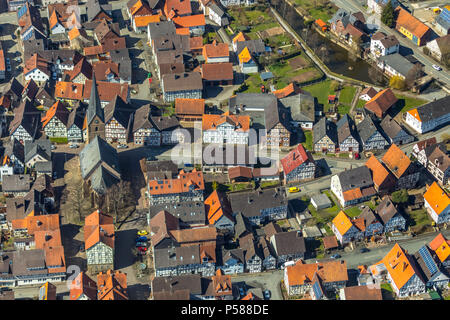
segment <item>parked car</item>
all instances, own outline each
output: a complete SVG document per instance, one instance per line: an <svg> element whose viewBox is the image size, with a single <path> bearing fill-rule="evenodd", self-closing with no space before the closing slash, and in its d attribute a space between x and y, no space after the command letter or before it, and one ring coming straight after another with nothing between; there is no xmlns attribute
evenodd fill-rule
<svg viewBox="0 0 450 320"><path fill-rule="evenodd" d="M289 193L295 193L300 191L300 188L296 187L291 187L287 190L289 190Z"/></svg>
<svg viewBox="0 0 450 320"><path fill-rule="evenodd" d="M72 149L80 147L76 144L73 144L69 146L69 148L73 148Z"/></svg>
<svg viewBox="0 0 450 320"><path fill-rule="evenodd" d="M11 65L8 64L7 67L7 71L10 72L11 72Z"/></svg>
<svg viewBox="0 0 450 320"><path fill-rule="evenodd" d="M139 236L143 236L148 235L148 232L145 230L141 230L137 232L138 237Z"/></svg>
<svg viewBox="0 0 450 320"><path fill-rule="evenodd" d="M120 144L116 147L119 149L124 149L128 148L128 145L124 144Z"/></svg>
<svg viewBox="0 0 450 320"><path fill-rule="evenodd" d="M435 64L433 64L432 67L438 71L441 71L443 69L441 67Z"/></svg>
<svg viewBox="0 0 450 320"><path fill-rule="evenodd" d="M139 252L144 253L148 250L147 249L146 247L138 247Z"/></svg>
<svg viewBox="0 0 450 320"><path fill-rule="evenodd" d="M134 240L137 242L147 242L148 240L148 238L144 236L141 236L137 238Z"/></svg>
<svg viewBox="0 0 450 320"><path fill-rule="evenodd" d="M6 58L6 64L9 65L10 63L10 58Z"/></svg>
<svg viewBox="0 0 450 320"><path fill-rule="evenodd" d="M365 253L371 251L367 248L362 248L361 250L360 248L360 253Z"/></svg>
<svg viewBox="0 0 450 320"><path fill-rule="evenodd" d="M84 244L81 244L79 248L80 252L84 252L85 250Z"/></svg>
<svg viewBox="0 0 450 320"><path fill-rule="evenodd" d="M54 180L58 178L58 176L57 172L53 172L53 178Z"/></svg>
<svg viewBox="0 0 450 320"><path fill-rule="evenodd" d="M56 146L55 145L51 145L51 150L55 150L56 148Z"/></svg>
<svg viewBox="0 0 450 320"><path fill-rule="evenodd" d="M341 255L337 254L334 254L330 257L333 259L337 259L341 258Z"/></svg>
<svg viewBox="0 0 450 320"><path fill-rule="evenodd" d="M245 294L244 289L243 287L239 287L239 293L242 298Z"/></svg>
<svg viewBox="0 0 450 320"><path fill-rule="evenodd" d="M270 290L266 289L263 293L264 297L265 300L269 300L271 298L271 294Z"/></svg>
<svg viewBox="0 0 450 320"><path fill-rule="evenodd" d="M136 245L136 247L146 247L147 244L143 242L137 242Z"/></svg>

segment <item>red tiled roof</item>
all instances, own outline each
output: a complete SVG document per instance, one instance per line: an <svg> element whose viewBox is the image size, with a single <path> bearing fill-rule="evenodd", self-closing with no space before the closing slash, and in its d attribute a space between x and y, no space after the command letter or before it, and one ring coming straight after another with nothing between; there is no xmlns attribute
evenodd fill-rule
<svg viewBox="0 0 450 320"><path fill-rule="evenodd" d="M100 100L103 101L108 101L108 102L112 101L115 97L117 95L121 97L123 101L128 101L128 91L129 87L127 83L114 83L102 81L97 81L97 88ZM86 80L83 93L83 99L90 99L90 93L92 86L92 80Z"/></svg>
<svg viewBox="0 0 450 320"><path fill-rule="evenodd" d="M182 98L179 98L175 99L175 113L178 115L198 115L200 116L204 114L205 104L205 100L203 99L194 99Z"/></svg>
<svg viewBox="0 0 450 320"><path fill-rule="evenodd" d="M233 67L232 63L206 63L201 65L201 71L202 77L204 80L211 81L234 80L233 71Z"/></svg>
<svg viewBox="0 0 450 320"><path fill-rule="evenodd" d="M287 155L283 158L281 159L281 163L285 175L289 174L293 170L309 160L311 160L303 146L303 145L299 144L298 146Z"/></svg>
<svg viewBox="0 0 450 320"><path fill-rule="evenodd" d="M228 44L224 43L218 43L214 40L212 44L205 44L203 47L202 54L207 62L208 58L226 57L229 57L229 49Z"/></svg>
<svg viewBox="0 0 450 320"><path fill-rule="evenodd" d="M166 179L161 181L163 182L159 184L157 180L152 180L148 183L150 190L150 195L170 194L186 192L189 192L191 186L194 186L194 190L204 190L204 181L203 174L201 171L197 171L194 167L193 172L185 173L181 171L177 179Z"/></svg>
<svg viewBox="0 0 450 320"><path fill-rule="evenodd" d="M385 112L395 104L398 100L390 88L379 91L371 100L369 100L365 105L366 109L372 112L380 118L382 118Z"/></svg>

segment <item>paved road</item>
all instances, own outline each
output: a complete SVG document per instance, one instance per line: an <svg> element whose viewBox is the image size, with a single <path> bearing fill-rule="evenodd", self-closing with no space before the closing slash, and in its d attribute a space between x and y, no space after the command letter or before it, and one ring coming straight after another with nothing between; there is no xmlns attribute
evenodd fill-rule
<svg viewBox="0 0 450 320"><path fill-rule="evenodd" d="M388 27L381 23L379 23L381 31L389 35L395 35L398 40L402 46L412 50L415 57L421 62L425 65L424 69L426 73L443 82L450 87L450 73L445 71L445 67L443 71L438 71L431 67L434 64L440 64L435 61L423 53L421 48L415 45L408 39L393 29L388 28ZM366 14L366 18L373 14L366 11L358 1L354 0L333 0L337 6L353 12L361 11Z"/></svg>

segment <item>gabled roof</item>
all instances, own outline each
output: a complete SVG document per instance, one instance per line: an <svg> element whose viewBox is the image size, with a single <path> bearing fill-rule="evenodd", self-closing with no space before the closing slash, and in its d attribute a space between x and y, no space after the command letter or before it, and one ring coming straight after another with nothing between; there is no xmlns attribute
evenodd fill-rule
<svg viewBox="0 0 450 320"><path fill-rule="evenodd" d="M370 111L377 115L380 118L382 118L385 112L395 104L398 100L390 88L389 88L382 90L375 95L372 99L365 104L365 108Z"/></svg>
<svg viewBox="0 0 450 320"><path fill-rule="evenodd" d="M421 38L431 29L423 23L404 9L399 6L395 9L395 13L397 17L396 20L396 28L402 27L411 33L418 38Z"/></svg>
<svg viewBox="0 0 450 320"><path fill-rule="evenodd" d="M166 0L164 4L164 12L167 18L168 16L169 18L169 13L172 11L177 15L179 16L192 14L192 9L190 1L182 0Z"/></svg>
<svg viewBox="0 0 450 320"><path fill-rule="evenodd" d="M352 221L345 212L341 210L336 217L332 220L332 224L334 225L341 235L344 235L353 225Z"/></svg>
<svg viewBox="0 0 450 320"><path fill-rule="evenodd" d="M166 211L161 211L153 217L150 222L150 228L151 232L150 235L153 247L155 246L164 239L171 237L170 231L179 229L179 220L173 215Z"/></svg>
<svg viewBox="0 0 450 320"><path fill-rule="evenodd" d="M87 112L86 117L87 115L87 122L88 126L93 120L95 116L99 117L102 122L105 122L104 115L104 111L102 107L101 108L101 103L98 92L96 78L94 73L93 75L92 84L89 101Z"/></svg>
<svg viewBox="0 0 450 320"><path fill-rule="evenodd" d="M204 182L203 173L198 171L194 168L191 172L185 173L184 171L180 171L178 178L174 179L167 179L160 181L156 180L152 180L148 182L149 187L151 195L180 193L184 192L188 192L192 187L195 190L205 190Z"/></svg>
<svg viewBox="0 0 450 320"><path fill-rule="evenodd" d="M201 65L201 70L202 78L207 81L213 81L232 80L234 79L233 64L227 62L225 63L206 63Z"/></svg>
<svg viewBox="0 0 450 320"><path fill-rule="evenodd" d="M74 67L73 70L67 71L66 71L69 76L69 81L71 82L74 78L80 74L82 74L88 79L92 79L92 65L88 62L86 58L83 57Z"/></svg>
<svg viewBox="0 0 450 320"><path fill-rule="evenodd" d="M303 254L307 251L304 237L300 236L298 231L292 231L288 232L282 232L274 234L273 237L275 245L274 245L276 252L277 256L296 254Z"/></svg>
<svg viewBox="0 0 450 320"><path fill-rule="evenodd" d="M127 275L119 271L108 270L106 273L100 272L97 276L97 284L98 292L97 296L98 300L128 300L127 283Z"/></svg>
<svg viewBox="0 0 450 320"><path fill-rule="evenodd" d="M114 249L115 234L113 221L113 217L102 213L100 210L97 210L85 218L84 234L85 248L87 250L98 243L101 242Z"/></svg>
<svg viewBox="0 0 450 320"><path fill-rule="evenodd" d="M386 225L398 212L397 208L391 200L389 196L385 196L379 204L376 209L376 212L383 222Z"/></svg>
<svg viewBox="0 0 450 320"><path fill-rule="evenodd" d="M408 111L408 113L422 123L428 122L432 120L436 119L448 114L448 110L447 106L450 105L450 95L443 98L436 100L414 109Z"/></svg>
<svg viewBox="0 0 450 320"><path fill-rule="evenodd" d="M337 142L337 134L336 125L332 122L326 119L326 117L322 117L313 127L313 140L314 144L318 142L323 138L326 136L334 143L336 144Z"/></svg>
<svg viewBox="0 0 450 320"><path fill-rule="evenodd" d="M430 249L434 251L441 262L443 262L447 260L450 255L450 240L448 240L444 237L442 233L439 233L429 244Z"/></svg>
<svg viewBox="0 0 450 320"><path fill-rule="evenodd" d="M424 194L424 198L436 214L439 215L447 208L450 206L450 198L444 190L434 181L432 184Z"/></svg>
<svg viewBox="0 0 450 320"><path fill-rule="evenodd" d="M305 264L302 260L298 260L294 265L286 267L285 271L289 280L289 286L295 286L308 284L312 284L315 273L319 276L323 283L328 283L344 281L344 282L348 281L347 265L345 261L329 261L317 263Z"/></svg>
<svg viewBox="0 0 450 320"><path fill-rule="evenodd" d="M87 296L91 300L97 300L97 286L96 282L91 279L85 272L80 272L76 278L72 282L70 288L70 300L77 300L83 294Z"/></svg>
<svg viewBox="0 0 450 320"><path fill-rule="evenodd" d="M19 107L14 110L14 118L9 127L10 133L13 134L19 126L22 126L31 137L35 136L39 123L40 113L33 105L29 100L26 100L21 103Z"/></svg>
<svg viewBox="0 0 450 320"><path fill-rule="evenodd" d="M84 85L80 83L74 83L70 82L58 81L55 86L55 94L54 92L55 98L57 98L75 100L82 100L83 96L83 93Z"/></svg>
<svg viewBox="0 0 450 320"><path fill-rule="evenodd" d="M177 17L173 18L173 20L174 24L178 27L185 28L189 28L201 26L205 26L205 16L202 14L198 14L196 15L192 15Z"/></svg>
<svg viewBox="0 0 450 320"><path fill-rule="evenodd" d="M126 102L128 99L129 84L125 83L115 83L103 81L97 81L96 91L100 101L105 101L109 102L114 99L115 96L118 95ZM83 99L87 100L89 96L92 96L91 92L92 86L92 80L86 80L83 93ZM92 99L89 98L89 104ZM93 100L96 101L97 97Z"/></svg>
<svg viewBox="0 0 450 320"><path fill-rule="evenodd" d="M252 57L249 51L248 47L246 47L239 53L238 58L240 63L248 63L251 59L252 61Z"/></svg>
<svg viewBox="0 0 450 320"><path fill-rule="evenodd" d="M372 178L375 185L379 187L380 186L386 181L393 178L394 177L388 177L392 175L377 158L373 155L372 155L370 159L366 162L365 166L371 170L372 174Z"/></svg>
<svg viewBox="0 0 450 320"><path fill-rule="evenodd" d="M48 64L48 62L43 58L36 53L28 59L25 63L24 69L23 70L23 74L25 75L34 70L37 69L39 70L48 76L50 76L50 72Z"/></svg>
<svg viewBox="0 0 450 320"><path fill-rule="evenodd" d="M59 120L65 125L67 125L69 113L68 109L66 108L62 102L58 100L53 105L46 113L44 117L41 119L42 125L45 129L45 127L50 121L52 119L55 117Z"/></svg>
<svg viewBox="0 0 450 320"><path fill-rule="evenodd" d="M120 181L120 171L118 158L116 150L104 140L98 136L95 136L94 140L84 147L80 154L80 166L83 179L91 179L91 185L93 190L100 194L104 193L106 190L114 184Z"/></svg>
<svg viewBox="0 0 450 320"><path fill-rule="evenodd" d="M207 62L208 58L226 57L229 57L229 49L228 44L224 43L217 43L214 39L213 43L204 45L202 50L202 54Z"/></svg>
<svg viewBox="0 0 450 320"><path fill-rule="evenodd" d="M366 116L363 121L357 124L357 130L360 138L363 143L367 142L369 138L371 138L375 133L379 131L377 127L373 121L370 116Z"/></svg>
<svg viewBox="0 0 450 320"><path fill-rule="evenodd" d="M385 267L387 271L390 275L396 286L399 290L415 275L419 276L420 281L424 282L423 281L420 276L417 266L408 254L396 243L394 247L387 253L385 257L381 260Z"/></svg>
<svg viewBox="0 0 450 320"><path fill-rule="evenodd" d="M381 160L394 175L399 178L406 172L410 165L411 161L406 155L396 144L392 144Z"/></svg>
<svg viewBox="0 0 450 320"><path fill-rule="evenodd" d="M216 130L218 126L222 124L227 123L233 126L235 131L242 132L247 132L250 128L250 117L245 115L238 115L220 114L222 115L214 114L203 114L202 119L202 131L212 130Z"/></svg>
<svg viewBox="0 0 450 320"><path fill-rule="evenodd" d="M105 106L104 111L105 118L104 119L106 125L111 119L114 119L127 130L129 124L130 118L132 111L128 104L124 102L120 96L116 95L114 99L110 103Z"/></svg>
<svg viewBox="0 0 450 320"><path fill-rule="evenodd" d="M205 104L205 100L203 99L192 99L182 98L178 98L176 99L175 100L175 113L178 115L182 115L187 114L192 115L196 115L200 116L204 114Z"/></svg>
<svg viewBox="0 0 450 320"><path fill-rule="evenodd" d="M360 94L360 96L364 95L368 95L371 99L377 94L377 91L372 87L368 87L364 89L363 89ZM373 40L373 37L372 38Z"/></svg>
<svg viewBox="0 0 450 320"><path fill-rule="evenodd" d="M315 162L310 153L306 151L302 144L298 144L298 146L287 155L283 158L281 160L281 164L283 168L284 174L286 175L288 174L296 168L303 164L307 162L315 163Z"/></svg>
<svg viewBox="0 0 450 320"><path fill-rule="evenodd" d="M242 31L240 32L234 37L233 37L232 41L233 43L237 42L250 40L247 35L245 35Z"/></svg>

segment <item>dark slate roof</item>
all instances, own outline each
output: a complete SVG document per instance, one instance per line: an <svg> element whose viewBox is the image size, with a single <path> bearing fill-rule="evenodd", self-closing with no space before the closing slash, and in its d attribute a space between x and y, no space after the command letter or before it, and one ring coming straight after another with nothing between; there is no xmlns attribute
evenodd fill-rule
<svg viewBox="0 0 450 320"><path fill-rule="evenodd" d="M337 141L337 135L336 126L333 122L329 121L324 117L322 117L313 127L313 140L314 144L327 135L336 145Z"/></svg>
<svg viewBox="0 0 450 320"><path fill-rule="evenodd" d="M91 178L91 184L93 189L97 192L101 194L108 188L119 181L120 177L120 170L117 152L115 149L104 140L96 136L93 141L84 147L80 154L80 168L83 179L87 179ZM110 172L102 165L105 164L117 172Z"/></svg>
<svg viewBox="0 0 450 320"><path fill-rule="evenodd" d="M183 222L187 224L205 224L206 219L205 212L205 207L203 202L193 201L187 201L185 202L174 203L168 204L152 205L150 208L150 217L152 218L161 211L166 211L173 215L179 219Z"/></svg>
<svg viewBox="0 0 450 320"><path fill-rule="evenodd" d="M150 104L146 104L136 110L134 118L133 127L132 131L133 133L142 128L148 129L153 128L153 124L150 120L151 106Z"/></svg>
<svg viewBox="0 0 450 320"><path fill-rule="evenodd" d="M238 263L244 263L245 261L244 254L244 250L239 248L235 249L229 250L223 250L222 253L222 260L224 265L226 261L231 258L238 260Z"/></svg>
<svg viewBox="0 0 450 320"><path fill-rule="evenodd" d="M67 128L69 129L74 125L81 129L83 128L83 124L86 112L84 105L80 102L79 106L75 108L73 108L68 117Z"/></svg>
<svg viewBox="0 0 450 320"><path fill-rule="evenodd" d="M163 21L159 22L149 23L148 31L152 40L163 36L170 35L174 35L176 34L176 30L175 25L172 21Z"/></svg>
<svg viewBox="0 0 450 320"><path fill-rule="evenodd" d="M170 292L174 292L180 290L188 290L193 295L201 295L205 292L202 287L202 277L197 274L183 274L185 275L166 277L154 277L152 281L152 291L155 293Z"/></svg>
<svg viewBox="0 0 450 320"><path fill-rule="evenodd" d="M264 53L265 51L265 46L264 42L260 39L253 39L255 40L251 40L241 41L237 42L236 45L237 50L236 51L238 55L245 47L247 47L251 55L255 54L258 55Z"/></svg>
<svg viewBox="0 0 450 320"><path fill-rule="evenodd" d="M180 126L178 119L174 116L151 116L150 118L155 127L160 131L169 130L173 130Z"/></svg>
<svg viewBox="0 0 450 320"><path fill-rule="evenodd" d="M239 212L235 217L236 223L234 227L234 233L236 237L240 237L242 235L247 232L249 233L252 232L252 227L250 223L248 222L247 218L242 215L243 214Z"/></svg>
<svg viewBox="0 0 450 320"><path fill-rule="evenodd" d="M209 2L208 5L209 9L216 13L219 17L221 17L225 15L224 9L223 11L222 8L215 3L213 2Z"/></svg>
<svg viewBox="0 0 450 320"><path fill-rule="evenodd" d="M395 54L391 54L384 56L379 57L378 60L381 61L385 62L386 64L394 69L404 76L408 74L409 70L415 66L404 57L398 53L393 53Z"/></svg>
<svg viewBox="0 0 450 320"><path fill-rule="evenodd" d="M30 174L15 174L13 175L7 175L3 176L2 181L2 190L5 192L28 192L31 188L31 183L32 179Z"/></svg>
<svg viewBox="0 0 450 320"><path fill-rule="evenodd" d="M13 121L10 124L10 133L13 133L20 125L32 136L30 137L35 137L39 127L40 127L40 113L33 105L29 100L24 100L19 107L15 109Z"/></svg>
<svg viewBox="0 0 450 320"><path fill-rule="evenodd" d="M201 74L198 72L185 72L178 74L164 74L162 77L162 81L164 88L164 92L168 92L184 90L203 90L203 84Z"/></svg>
<svg viewBox="0 0 450 320"><path fill-rule="evenodd" d="M266 109L276 110L275 109L277 106L277 100L276 96L272 94L256 93L238 93L237 95L230 98L229 103L230 109L230 113L240 113L236 111L244 111L250 109L256 109L262 111Z"/></svg>
<svg viewBox="0 0 450 320"><path fill-rule="evenodd" d="M337 12L334 14L332 18L327 21L331 24L335 23L340 20L341 21L343 22L345 28L347 24L348 24L350 15L348 11L342 8L339 8Z"/></svg>
<svg viewBox="0 0 450 320"><path fill-rule="evenodd" d="M106 124L113 118L121 125L127 130L129 124L130 118L132 111L128 104L125 102L123 100L120 96L116 95L114 99L109 103L105 106L104 110L105 120L104 118Z"/></svg>
<svg viewBox="0 0 450 320"><path fill-rule="evenodd" d="M386 135L390 138L393 139L403 130L401 126L390 116L386 115L382 121L381 120L380 126L383 130Z"/></svg>
<svg viewBox="0 0 450 320"><path fill-rule="evenodd" d="M291 254L306 253L306 248L305 241L298 231L292 231L290 232L283 232L277 233L273 236L274 238L275 246L278 257L279 256Z"/></svg>
<svg viewBox="0 0 450 320"><path fill-rule="evenodd" d="M89 125L92 121L96 115L101 119L101 121L105 122L104 110L102 109L96 82L95 73L93 73L92 88L90 94L90 96L89 103L87 111L87 124Z"/></svg>
<svg viewBox="0 0 450 320"><path fill-rule="evenodd" d="M201 263L199 245L192 245L188 246L160 249L154 249L154 260L155 268L169 268L176 267L180 265L199 264Z"/></svg>
<svg viewBox="0 0 450 320"><path fill-rule="evenodd" d="M373 223L378 222L378 219L370 207L366 206L365 206L363 210L359 216L357 217L359 218L363 218L365 222L365 226L367 227L369 225Z"/></svg>
<svg viewBox="0 0 450 320"><path fill-rule="evenodd" d="M384 224L388 223L391 218L395 216L398 212L395 206L391 200L388 196L385 196L376 209L376 212L383 222Z"/></svg>
<svg viewBox="0 0 450 320"><path fill-rule="evenodd" d="M101 4L99 0L88 0L86 7L87 7L87 12L88 22L90 22L102 11L107 12L105 11L109 11L112 9L111 5Z"/></svg>
<svg viewBox="0 0 450 320"><path fill-rule="evenodd" d="M373 183L370 170L365 166L360 167L344 171L337 174L339 178L342 189L342 193L356 188L364 188L368 187L373 186Z"/></svg>
<svg viewBox="0 0 450 320"><path fill-rule="evenodd" d="M269 189L261 190L257 190L249 192L233 193L229 195L231 205L233 213L241 212L244 216L249 217L261 216L261 210L270 208L281 207L288 207L288 201L285 190L284 188L271 188Z"/></svg>
<svg viewBox="0 0 450 320"><path fill-rule="evenodd" d="M445 97L421 106L416 109L419 115L422 122L427 122L441 117L446 114L450 113L449 105L450 107L450 95ZM412 112L414 111L409 111Z"/></svg>
<svg viewBox="0 0 450 320"><path fill-rule="evenodd" d="M302 122L306 121L310 121L315 122L315 99L310 94L304 93L299 93L299 94L279 99L280 104L285 108L289 110L291 117L292 121L298 121Z"/></svg>
<svg viewBox="0 0 450 320"><path fill-rule="evenodd" d="M41 162L36 162L34 167L37 173L47 173L51 174L53 171L53 162L51 161L39 161Z"/></svg>
<svg viewBox="0 0 450 320"><path fill-rule="evenodd" d="M121 49L111 50L109 53L111 60L116 63L119 63L124 60L130 60L129 51L129 49L125 48L123 49Z"/></svg>
<svg viewBox="0 0 450 320"><path fill-rule="evenodd" d="M4 89L4 94L9 93L10 93L20 98L22 97L22 93L24 88L20 82L15 78L12 78L8 84Z"/></svg>
<svg viewBox="0 0 450 320"><path fill-rule="evenodd" d="M44 51L46 46L45 39L31 39L27 40L22 40L23 47L24 53L24 59L25 61L29 59L33 54L40 51Z"/></svg>
<svg viewBox="0 0 450 320"><path fill-rule="evenodd" d="M51 144L50 140L46 139L38 139L40 140L30 141L25 141L24 144L25 162L28 162L31 158L37 154L41 155L41 156L47 160L51 160Z"/></svg>
<svg viewBox="0 0 450 320"><path fill-rule="evenodd" d="M14 139L8 141L5 148L4 154L9 156L14 155L17 159L23 163L25 163L25 156L24 145L19 142L16 138L12 138Z"/></svg>
<svg viewBox="0 0 450 320"><path fill-rule="evenodd" d="M362 142L366 142L375 132L379 131L377 127L373 121L372 120L370 116L366 116L363 121L358 124L357 126L357 130Z"/></svg>
<svg viewBox="0 0 450 320"><path fill-rule="evenodd" d="M336 123L337 128L337 132L338 142L339 144L343 142L344 140L350 136L351 136L356 139L356 128L351 118L346 114Z"/></svg>

